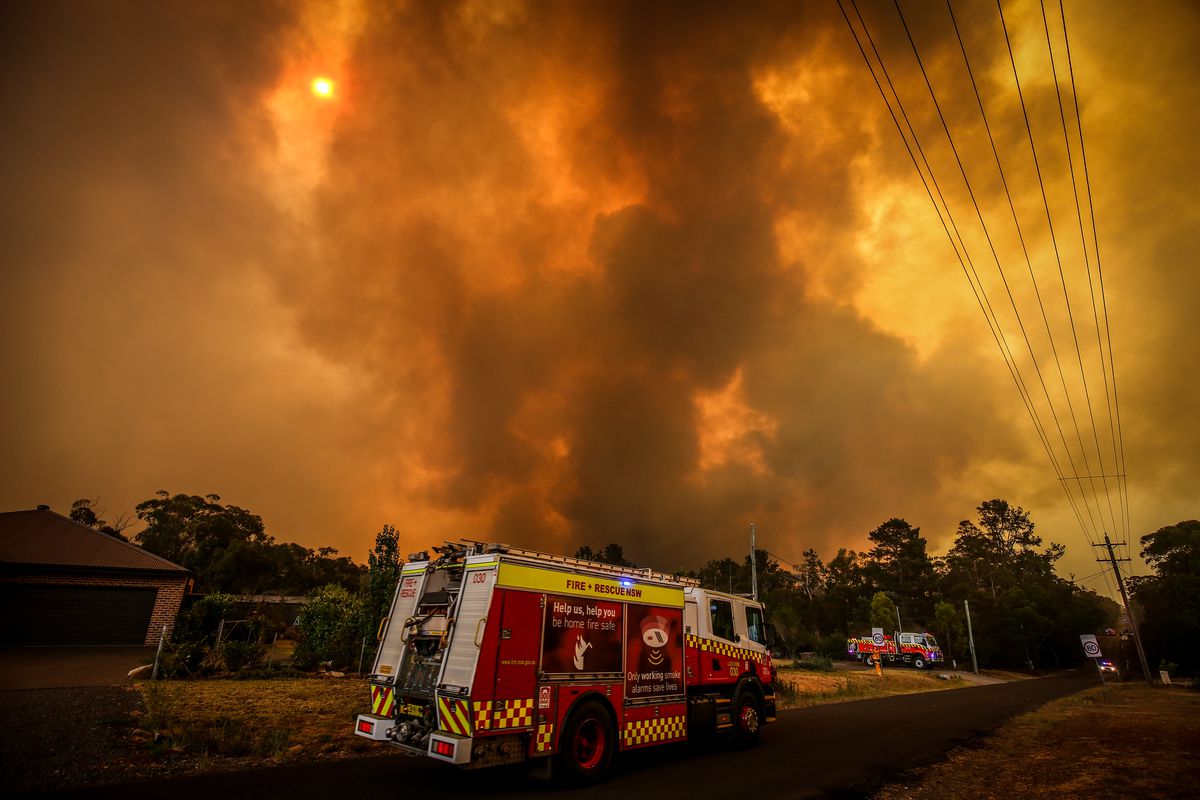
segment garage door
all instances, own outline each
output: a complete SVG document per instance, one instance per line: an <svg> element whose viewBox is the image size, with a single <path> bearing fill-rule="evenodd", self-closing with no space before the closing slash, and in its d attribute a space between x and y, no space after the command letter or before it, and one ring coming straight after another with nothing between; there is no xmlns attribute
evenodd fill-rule
<svg viewBox="0 0 1200 800"><path fill-rule="evenodd" d="M157 593L157 588L147 588L37 585L31 584L0 584L0 643L11 645L119 644L142 645L145 639Z"/></svg>

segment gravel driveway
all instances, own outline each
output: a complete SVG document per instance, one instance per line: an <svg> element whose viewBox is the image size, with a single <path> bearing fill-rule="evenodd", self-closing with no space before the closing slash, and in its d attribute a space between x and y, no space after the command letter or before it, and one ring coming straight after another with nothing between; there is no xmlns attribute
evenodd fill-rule
<svg viewBox="0 0 1200 800"><path fill-rule="evenodd" d="M47 790L128 778L132 750L128 737L142 711L141 697L127 676L130 669L154 661L154 647L0 647L0 787L4 790Z"/></svg>
<svg viewBox="0 0 1200 800"><path fill-rule="evenodd" d="M138 666L154 662L155 648L121 646L71 647L0 647L0 689L39 689L73 687L109 686L129 683L128 672Z"/></svg>
<svg viewBox="0 0 1200 800"><path fill-rule="evenodd" d="M131 686L95 687L0 691L0 759L0 786L7 790L50 790L128 778L131 749L128 736L142 709L140 694Z"/></svg>

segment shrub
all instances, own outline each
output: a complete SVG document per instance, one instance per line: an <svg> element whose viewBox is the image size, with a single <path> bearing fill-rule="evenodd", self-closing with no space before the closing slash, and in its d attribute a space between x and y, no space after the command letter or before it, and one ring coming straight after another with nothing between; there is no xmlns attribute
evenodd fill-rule
<svg viewBox="0 0 1200 800"><path fill-rule="evenodd" d="M839 632L834 632L836 633L820 638L816 643L813 649L817 653L833 658L844 658L846 654L846 645L847 639L846 635Z"/></svg>
<svg viewBox="0 0 1200 800"><path fill-rule="evenodd" d="M143 701L146 707L146 713L141 724L150 730L160 732L167 731L177 725L177 713L178 699L175 692L159 684L147 682L142 689Z"/></svg>
<svg viewBox="0 0 1200 800"><path fill-rule="evenodd" d="M228 621L234 612L234 597L225 594L213 593L198 599L178 615L171 642L160 658L159 677L200 677L225 670L232 671L257 667L263 660L265 649L260 643L266 621L257 616L238 626L234 634L240 641L225 641L216 649L216 639L222 620ZM228 624L224 631L231 633Z"/></svg>
<svg viewBox="0 0 1200 800"><path fill-rule="evenodd" d="M800 695L797 687L795 683L783 677L778 677L774 683L774 687L778 702L784 705L790 705L795 704L798 700Z"/></svg>
<svg viewBox="0 0 1200 800"><path fill-rule="evenodd" d="M255 669L261 665L265 656L265 647L257 641L225 641L220 649L225 669L231 672L237 672L243 669Z"/></svg>
<svg viewBox="0 0 1200 800"><path fill-rule="evenodd" d="M176 687L148 681L142 689L143 701L146 707L146 713L141 722L141 726L153 734L147 745L155 757L165 757L183 752L190 741L186 727L181 722L178 705L179 695Z"/></svg>
<svg viewBox="0 0 1200 800"><path fill-rule="evenodd" d="M214 638L222 619L226 619L232 614L234 607L234 598L230 595L214 593L201 598L179 614L172 636L172 641L178 643L202 643Z"/></svg>
<svg viewBox="0 0 1200 800"><path fill-rule="evenodd" d="M173 644L162 652L159 665L159 678L191 677L202 673L201 666L208 652L207 646L196 642L182 642L177 644Z"/></svg>
<svg viewBox="0 0 1200 800"><path fill-rule="evenodd" d="M293 664L302 669L312 669L323 663L328 663L336 667L357 664L362 642L361 634L365 609L362 597L351 594L341 586L330 584L316 591L298 615L297 624L300 637L293 655Z"/></svg>
<svg viewBox="0 0 1200 800"><path fill-rule="evenodd" d="M813 671L822 672L829 672L834 670L833 660L829 655L821 653L806 653L797 657L794 663L797 668Z"/></svg>

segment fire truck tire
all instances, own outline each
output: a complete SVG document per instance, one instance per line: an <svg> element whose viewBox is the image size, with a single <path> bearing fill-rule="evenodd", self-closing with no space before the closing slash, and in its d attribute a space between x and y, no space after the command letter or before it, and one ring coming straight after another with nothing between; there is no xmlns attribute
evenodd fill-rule
<svg viewBox="0 0 1200 800"><path fill-rule="evenodd" d="M566 782L578 785L594 783L602 778L610 766L617 743L615 731L610 713L600 702L586 701L572 712L559 743L559 751L556 775Z"/></svg>
<svg viewBox="0 0 1200 800"><path fill-rule="evenodd" d="M749 747L755 745L759 739L763 722L762 703L756 694L751 690L744 687L738 691L733 704L734 712L732 742L739 747Z"/></svg>
<svg viewBox="0 0 1200 800"><path fill-rule="evenodd" d="M916 669L921 670L925 668L926 664L924 658L918 655L913 658L912 662L912 666Z"/></svg>

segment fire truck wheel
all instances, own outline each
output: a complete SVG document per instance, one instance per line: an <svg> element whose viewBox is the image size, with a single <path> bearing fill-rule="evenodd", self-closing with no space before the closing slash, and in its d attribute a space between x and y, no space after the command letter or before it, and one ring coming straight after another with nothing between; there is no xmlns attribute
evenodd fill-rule
<svg viewBox="0 0 1200 800"><path fill-rule="evenodd" d="M579 784L593 783L601 778L610 765L615 747L615 735L611 719L606 709L598 702L586 701L574 711L565 727L560 744L559 758L560 776L568 782Z"/></svg>
<svg viewBox="0 0 1200 800"><path fill-rule="evenodd" d="M734 723L733 740L734 744L740 747L747 747L756 744L761 733L762 717L761 704L755 693L743 689L738 693L734 703Z"/></svg>
<svg viewBox="0 0 1200 800"><path fill-rule="evenodd" d="M912 662L912 666L916 669L920 670L925 668L926 663L923 657L919 656L915 656Z"/></svg>

